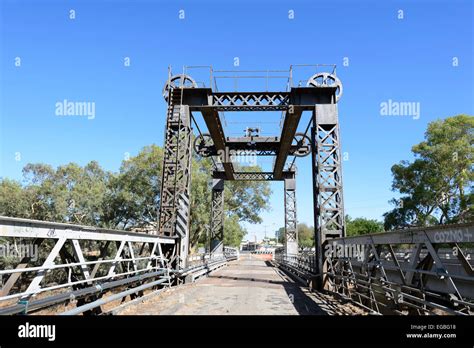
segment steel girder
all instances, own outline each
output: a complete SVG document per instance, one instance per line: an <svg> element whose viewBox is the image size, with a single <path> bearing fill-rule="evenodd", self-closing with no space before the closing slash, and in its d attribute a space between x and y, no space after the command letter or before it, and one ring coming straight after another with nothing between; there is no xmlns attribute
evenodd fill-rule
<svg viewBox="0 0 474 348"><path fill-rule="evenodd" d="M158 234L166 236L171 236L177 238L176 247L172 250L166 250L167 255L176 261L175 267L180 268L185 267L189 244L190 199L192 145L191 117L189 106L180 104L180 97L179 90L170 90L171 97L168 102L168 108L167 121L165 135L165 140L161 194L159 214Z"/></svg>
<svg viewBox="0 0 474 348"><path fill-rule="evenodd" d="M311 111L315 104L323 104L336 102L335 94L338 90L338 86L333 86L317 85L319 86L301 87L292 87L290 91L260 92L262 91L248 92L220 92L214 91L210 88L182 88L183 94L182 103L190 106L192 111L196 111L207 112L207 110L223 111L277 111L288 110L293 107Z"/></svg>
<svg viewBox="0 0 474 348"><path fill-rule="evenodd" d="M232 162L228 161L231 160L224 155L227 153L225 137L222 125L220 120L218 111L213 108L206 108L201 110L205 122L213 141L216 153L218 154L221 159L221 164L223 167L226 174L226 178L229 180L233 179L234 168Z"/></svg>
<svg viewBox="0 0 474 348"><path fill-rule="evenodd" d="M237 92L233 93L229 92L215 92L211 94L210 105L218 111L278 111L287 109L289 104L289 92Z"/></svg>
<svg viewBox="0 0 474 348"><path fill-rule="evenodd" d="M290 256L298 254L298 244L297 221L296 194L296 181L294 177L290 179L284 179L284 188L285 220L285 247L286 255Z"/></svg>
<svg viewBox="0 0 474 348"><path fill-rule="evenodd" d="M0 237L6 243L20 243L17 248L28 247L19 263L12 269L0 270L0 277L7 277L4 286L0 290L0 306L7 311L13 300L21 300L25 308L11 308L14 314L16 310L38 309L50 305L49 298L53 304L77 299L58 295L58 292L83 290L83 296L91 297L96 286L105 288L114 283L135 276L141 279L154 278L157 270L164 270L160 275L169 277L168 261L163 257L162 247L175 244L175 239L146 234L76 225L24 219L0 217ZM31 302L38 294L42 294L41 300ZM85 291L84 287L92 289L89 293ZM77 304L81 306L82 296Z"/></svg>
<svg viewBox="0 0 474 348"><path fill-rule="evenodd" d="M213 179L211 211L211 221L210 225L211 243L211 254L223 254L224 227L224 179Z"/></svg>
<svg viewBox="0 0 474 348"><path fill-rule="evenodd" d="M442 311L449 314L474 314L474 268L469 256L469 247L474 240L474 223L469 224L438 226L409 229L355 237L337 238L328 241L327 279L329 289L358 302L374 311L381 313L418 314L430 314L434 310Z"/></svg>
<svg viewBox="0 0 474 348"><path fill-rule="evenodd" d="M281 179L275 179L273 172L235 172L233 180L242 181L270 181L283 180L289 178L293 178L296 172L293 171L284 171ZM225 178L225 173L219 171L214 173L214 178Z"/></svg>
<svg viewBox="0 0 474 348"><path fill-rule="evenodd" d="M339 129L337 106L336 104L320 104L315 106L313 114L312 143L313 143L312 158L313 180L315 234L318 271L322 277L322 282L317 285L325 287L326 283L326 277L327 263L324 256L324 247L328 239L345 236L343 192L342 187L342 176Z"/></svg>
<svg viewBox="0 0 474 348"><path fill-rule="evenodd" d="M293 140L295 136L296 132L303 110L299 108L292 107L286 111L283 125L280 138L280 142L273 170L275 179L280 179L284 170L284 166L289 154Z"/></svg>

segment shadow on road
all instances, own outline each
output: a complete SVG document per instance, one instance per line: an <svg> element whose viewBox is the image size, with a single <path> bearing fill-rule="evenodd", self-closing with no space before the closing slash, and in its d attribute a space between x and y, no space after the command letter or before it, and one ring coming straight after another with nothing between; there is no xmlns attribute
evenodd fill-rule
<svg viewBox="0 0 474 348"><path fill-rule="evenodd" d="M208 278L222 279L226 279L240 281L246 281L261 282L266 283L283 285L283 284L287 282L283 281L277 281L265 279L261 279L249 277L234 277L230 276L214 275L209 275Z"/></svg>
<svg viewBox="0 0 474 348"><path fill-rule="evenodd" d="M220 279L225 279L248 282L256 282L281 285L287 294L288 297L298 314L303 315L328 315L327 311L323 309L311 298L304 292L299 284L295 282L282 279L283 280L260 279L262 278L250 277L228 276L222 275L209 275L209 278ZM269 261L265 259L265 266L259 266L261 267L276 269L280 275L281 271L277 268Z"/></svg>
<svg viewBox="0 0 474 348"><path fill-rule="evenodd" d="M345 309L343 305L350 302L350 301L342 299L335 300L328 297L324 298L308 291L308 293L312 294L316 297L319 297L324 300L324 309L319 305L309 296L304 292L298 282L293 283L291 282L284 282L283 286L289 297L293 296L293 305L300 315L355 315L352 311ZM291 278L291 276L285 273L277 267L271 261L266 261L266 266L276 268L287 276Z"/></svg>

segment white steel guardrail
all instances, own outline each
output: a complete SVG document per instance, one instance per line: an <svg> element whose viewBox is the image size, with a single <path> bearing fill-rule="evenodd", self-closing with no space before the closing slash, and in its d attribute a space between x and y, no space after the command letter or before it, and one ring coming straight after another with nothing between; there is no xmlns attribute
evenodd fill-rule
<svg viewBox="0 0 474 348"><path fill-rule="evenodd" d="M223 253L218 253L194 254L187 256L186 268L180 271L180 276L185 276L191 273L195 272L199 272L204 269L211 269L213 265L220 264L224 264L230 261L239 259L239 251L237 248L224 246Z"/></svg>
<svg viewBox="0 0 474 348"><path fill-rule="evenodd" d="M101 295L103 290L116 286L128 285L161 279L170 280L172 271L162 253L162 245L175 243L174 239L147 234L61 223L54 223L34 220L4 217L0 217L0 314L39 309L59 302L97 294Z"/></svg>
<svg viewBox="0 0 474 348"><path fill-rule="evenodd" d="M239 249L237 248L232 247L224 246L224 253L225 257L228 261L233 260L238 260L239 258Z"/></svg>

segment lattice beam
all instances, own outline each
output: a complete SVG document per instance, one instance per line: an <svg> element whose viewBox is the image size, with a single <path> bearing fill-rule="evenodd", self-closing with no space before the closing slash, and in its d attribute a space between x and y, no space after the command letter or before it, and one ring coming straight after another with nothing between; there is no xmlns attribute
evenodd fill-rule
<svg viewBox="0 0 474 348"><path fill-rule="evenodd" d="M210 226L211 238L211 254L219 254L223 253L224 227L224 179L213 179L211 211L211 222Z"/></svg>
<svg viewBox="0 0 474 348"><path fill-rule="evenodd" d="M296 193L296 182L294 178L290 179L285 179L284 182L285 200L284 198L285 208L285 251L288 256L298 254L298 245L297 222Z"/></svg>
<svg viewBox="0 0 474 348"><path fill-rule="evenodd" d="M218 111L271 111L286 110L289 105L289 92L241 92L237 93L225 92L214 92L211 96L211 101L210 105Z"/></svg>

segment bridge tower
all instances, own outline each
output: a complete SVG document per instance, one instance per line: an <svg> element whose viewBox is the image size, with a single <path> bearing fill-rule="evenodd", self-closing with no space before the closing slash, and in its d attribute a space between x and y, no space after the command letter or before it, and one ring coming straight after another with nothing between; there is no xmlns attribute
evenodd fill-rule
<svg viewBox="0 0 474 348"><path fill-rule="evenodd" d="M186 259L189 247L190 199L192 144L191 115L189 106L182 103L182 89L187 86L196 87L195 83L189 76L179 75L169 79L163 90L163 95L168 104L166 123L161 186L161 195L158 222L158 235L174 237L178 240L176 244L162 251L170 260L173 267L182 268L186 267Z"/></svg>
<svg viewBox="0 0 474 348"><path fill-rule="evenodd" d="M329 260L325 257L326 246L330 239L345 237L344 211L341 156L337 103L316 105L313 114L312 141L312 148L313 197L314 220L317 256L317 268L319 272L325 274L328 270L328 264ZM331 285L327 283L328 278L323 276L318 287L329 288Z"/></svg>

